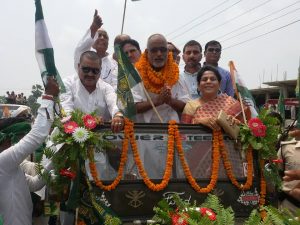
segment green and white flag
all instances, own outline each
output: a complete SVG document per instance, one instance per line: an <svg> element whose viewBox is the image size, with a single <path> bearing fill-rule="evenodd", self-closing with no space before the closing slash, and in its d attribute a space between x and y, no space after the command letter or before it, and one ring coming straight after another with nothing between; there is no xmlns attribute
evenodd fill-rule
<svg viewBox="0 0 300 225"><path fill-rule="evenodd" d="M40 0L35 0L36 9L35 18L35 43L36 57L39 67L44 85L44 87L47 81L47 76L54 76L56 79L60 87L60 93L64 93L65 91L65 87L57 70L55 65L54 54L53 48L49 37L47 28L44 19L42 7L41 2Z"/></svg>
<svg viewBox="0 0 300 225"><path fill-rule="evenodd" d="M285 121L285 103L282 89L280 89L280 95L278 101L277 110L281 116L283 121Z"/></svg>
<svg viewBox="0 0 300 225"><path fill-rule="evenodd" d="M118 44L115 48L115 53L117 57L118 65L118 81L117 88L118 106L124 115L126 117L132 120L133 120L136 114L136 110L133 97L130 89L142 81L138 73L131 62L130 62L128 58L122 50Z"/></svg>

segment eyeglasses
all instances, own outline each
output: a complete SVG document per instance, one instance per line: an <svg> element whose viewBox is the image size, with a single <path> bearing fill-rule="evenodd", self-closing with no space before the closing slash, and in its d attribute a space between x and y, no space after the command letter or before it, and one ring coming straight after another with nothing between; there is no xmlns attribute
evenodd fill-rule
<svg viewBox="0 0 300 225"><path fill-rule="evenodd" d="M82 72L86 74L89 74L87 73L91 72L95 75L99 75L100 73L100 69L98 68L87 67L83 66L84 67L81 67Z"/></svg>
<svg viewBox="0 0 300 225"><path fill-rule="evenodd" d="M221 51L221 49L219 48L208 48L207 51L213 53L211 52L220 53Z"/></svg>
<svg viewBox="0 0 300 225"><path fill-rule="evenodd" d="M168 49L165 47L153 47L155 48L151 48L149 51L152 53L157 53L159 51L162 53L166 53Z"/></svg>

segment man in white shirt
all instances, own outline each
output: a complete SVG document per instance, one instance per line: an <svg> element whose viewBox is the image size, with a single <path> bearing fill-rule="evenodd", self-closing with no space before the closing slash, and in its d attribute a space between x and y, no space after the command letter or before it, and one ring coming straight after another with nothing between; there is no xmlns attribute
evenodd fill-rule
<svg viewBox="0 0 300 225"><path fill-rule="evenodd" d="M199 42L198 42L194 40L190 40L184 45L183 52L183 59L185 63L184 71L180 73L180 76L185 80L189 94L190 94L192 99L195 99L199 97L198 90L197 91L198 86L197 79L197 75L201 67L200 60L201 62L202 56L202 48Z"/></svg>
<svg viewBox="0 0 300 225"><path fill-rule="evenodd" d="M106 121L111 120L111 128L113 132L120 132L124 125L123 115L119 110L116 103L117 97L113 87L105 82L100 78L101 60L95 51L87 51L82 53L79 62L77 66L78 76L73 75L66 78L64 82L66 89L66 93L61 94L61 106L67 114L70 114L73 110L78 109L86 113L90 113L95 111L97 115L102 117ZM105 153L96 153L95 156L97 169L100 175L100 178L105 180L114 178L116 173L109 164ZM64 225L72 224L74 220L74 215L63 213L61 215L61 224ZM89 170L89 166L86 166L87 174L90 174Z"/></svg>
<svg viewBox="0 0 300 225"><path fill-rule="evenodd" d="M186 103L190 99L188 92L185 87L184 81L180 79L178 66L169 52L168 54L167 41L163 35L159 34L155 34L148 37L147 49L141 56L139 60L135 65L142 79L145 89L139 84L132 88L132 92L137 111L136 122L153 123L167 123L171 120L179 121L179 115L182 111ZM152 179L161 179L163 175L166 164L166 151L162 151L162 149L167 149L165 142L161 148L157 148L156 143L153 142L145 144L145 142L139 142L139 152L141 159L149 177ZM160 116L158 116L147 96L146 91L149 95L154 106ZM130 165L131 156L129 156L128 164Z"/></svg>
<svg viewBox="0 0 300 225"><path fill-rule="evenodd" d="M53 120L54 115L53 110L54 103L53 100L53 96L57 96L59 92L58 84L52 79L48 79L48 83L46 87L45 95L42 99L41 105L38 111L38 115L33 126L30 130L30 125L26 122L7 124L7 119L0 119L0 167L0 215L4 221L4 225L32 225L32 202L30 194L30 191L36 191L44 186L44 182L37 176L33 177L25 175L24 174L20 167L21 162L29 155L35 151L42 143L49 133ZM28 132L29 130L31 131L16 144L17 139ZM46 165L46 169L50 167L50 164ZM20 118L11 118L15 120Z"/></svg>
<svg viewBox="0 0 300 225"><path fill-rule="evenodd" d="M101 64L101 60L95 52L91 51L86 51L81 55L79 64L78 65L78 76L72 75L63 80L66 88L66 93L61 94L61 103L62 107L67 114L69 114L76 109L79 109L85 113L90 113L95 111L97 115L102 117L104 121L108 121L112 119L111 127L113 132L120 132L124 125L124 121L122 113L119 110L116 103L117 97L112 86L103 81L100 77Z"/></svg>
<svg viewBox="0 0 300 225"><path fill-rule="evenodd" d="M93 21L90 27L87 31L83 37L79 42L75 50L74 57L74 65L76 72L77 70L80 57L83 52L93 49L95 50L102 61L101 72L100 76L102 80L111 85L116 91L117 87L117 64L107 51L109 39L107 32L101 27L103 23L101 18L98 14L98 10L95 10Z"/></svg>
<svg viewBox="0 0 300 225"><path fill-rule="evenodd" d="M160 34L155 34L148 37L147 48L139 60L135 65L143 81L145 88L149 94L153 103L161 117L162 121L160 120L158 115L155 112L141 85L136 85L132 90L133 95L137 111L137 122L155 123L160 122L166 123L170 120L174 120L179 121L178 113L180 114L189 98L189 94L186 89L184 81L180 78L178 65L174 61L172 57L168 52L166 38Z"/></svg>

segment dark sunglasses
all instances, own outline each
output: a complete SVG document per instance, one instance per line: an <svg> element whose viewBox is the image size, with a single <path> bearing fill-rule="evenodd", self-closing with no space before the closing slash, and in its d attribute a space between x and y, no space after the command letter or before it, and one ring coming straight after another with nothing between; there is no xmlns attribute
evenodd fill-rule
<svg viewBox="0 0 300 225"><path fill-rule="evenodd" d="M157 53L159 51L162 53L166 53L168 49L165 47L153 47L155 48L151 48L149 51L152 53Z"/></svg>
<svg viewBox="0 0 300 225"><path fill-rule="evenodd" d="M220 53L221 51L221 49L219 48L208 48L207 51L213 53L211 52Z"/></svg>
<svg viewBox="0 0 300 225"><path fill-rule="evenodd" d="M100 73L100 69L96 68L88 67L83 67L85 66L81 67L82 72L86 74L89 74L87 73L91 72L95 75L99 75Z"/></svg>

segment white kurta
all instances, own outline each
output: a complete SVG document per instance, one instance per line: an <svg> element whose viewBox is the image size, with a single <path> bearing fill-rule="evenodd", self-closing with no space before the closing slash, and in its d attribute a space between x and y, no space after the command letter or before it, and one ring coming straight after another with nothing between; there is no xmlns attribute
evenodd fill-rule
<svg viewBox="0 0 300 225"><path fill-rule="evenodd" d="M117 97L112 86L108 84L100 79L97 83L96 88L92 93L89 93L83 85L77 75L72 75L63 80L66 88L66 93L61 94L61 104L66 113L70 113L76 109L79 109L85 113L90 113L96 111L97 115L102 116L106 122L107 121L110 120L115 113L119 111L116 103L117 101Z"/></svg>
<svg viewBox="0 0 300 225"><path fill-rule="evenodd" d="M109 83L112 87L113 85L114 90L117 90L117 82L118 66L116 61L109 55L102 58L101 73L101 74L100 78L107 83ZM80 62L80 57L82 53L86 51L93 50L92 47L93 44L98 37L97 33L94 38L91 38L91 32L89 28L83 37L79 42L75 50L74 57L74 66L76 71L77 71L79 60Z"/></svg>
<svg viewBox="0 0 300 225"><path fill-rule="evenodd" d="M183 79L179 78L178 82L174 85L173 86L171 90L172 98L186 102L191 99ZM175 120L179 123L179 118L178 114L172 107L167 104L163 104L161 105L156 107L157 110L162 118L164 123L168 123L169 120ZM140 113L136 115L136 122L143 123L160 123L160 121L155 112L153 109L151 109L143 113ZM144 91L142 87L142 85L138 84L132 88L132 92L134 100L135 103L140 102L147 101L147 98ZM148 92L150 96L152 99L158 95L159 94L151 93L153 92Z"/></svg>
<svg viewBox="0 0 300 225"><path fill-rule="evenodd" d="M186 71L184 71L180 73L181 78L184 80L186 87L192 99L200 98L199 97L199 95L197 91L198 86L197 81L197 76L198 72L194 73L193 74Z"/></svg>
<svg viewBox="0 0 300 225"><path fill-rule="evenodd" d="M35 191L43 186L43 183L38 177L24 176L24 173L19 166L23 160L40 146L49 133L53 119L53 101L46 100L42 100L41 108L38 111L38 115L30 132L16 144L5 150L0 153L0 214L4 220L4 225L32 225L32 203L30 191ZM51 118L47 120L46 108Z"/></svg>
<svg viewBox="0 0 300 225"><path fill-rule="evenodd" d="M105 122L111 119L119 110L117 106L117 96L112 86L108 84L100 79L97 83L96 89L90 94L85 88L82 84L78 76L70 76L65 79L64 82L66 89L66 93L61 94L61 104L66 113L69 113L76 109L78 109L86 113L90 113L96 111L97 115L102 116ZM113 170L109 165L105 153L95 153L96 165L101 178L104 179L113 179L116 173ZM90 176L88 164L86 162L86 168L89 176Z"/></svg>

